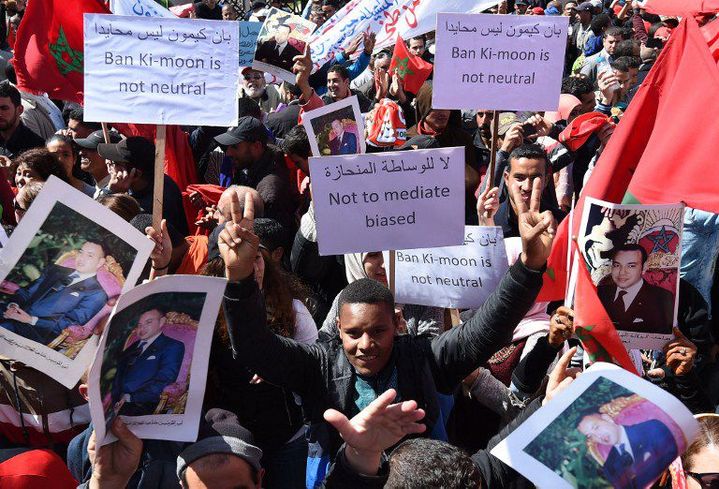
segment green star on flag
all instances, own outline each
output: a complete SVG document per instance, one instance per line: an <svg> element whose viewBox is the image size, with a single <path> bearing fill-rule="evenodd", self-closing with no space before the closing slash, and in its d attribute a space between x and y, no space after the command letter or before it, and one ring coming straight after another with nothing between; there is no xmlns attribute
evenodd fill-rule
<svg viewBox="0 0 719 489"><path fill-rule="evenodd" d="M83 69L83 52L75 50L70 46L64 31L60 26L58 37L56 42L49 45L51 53L55 60L60 73L64 76L72 72L82 73Z"/></svg>
<svg viewBox="0 0 719 489"><path fill-rule="evenodd" d="M396 62L396 69L398 74L401 79L404 79L408 75L415 75L415 72L411 70L408 64L409 60L408 56L403 58L398 58Z"/></svg>

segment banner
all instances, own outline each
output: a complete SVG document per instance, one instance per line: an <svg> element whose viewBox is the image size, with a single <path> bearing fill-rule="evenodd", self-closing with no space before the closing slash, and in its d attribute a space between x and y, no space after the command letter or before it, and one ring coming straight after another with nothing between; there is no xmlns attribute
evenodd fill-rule
<svg viewBox="0 0 719 489"><path fill-rule="evenodd" d="M262 27L262 22L250 22L240 21L239 24L240 31L239 50L239 66L244 67L252 65L256 47L257 38Z"/></svg>
<svg viewBox="0 0 719 489"><path fill-rule="evenodd" d="M360 155L313 157L309 159L320 255L326 255L408 248L458 245L464 243L464 147Z"/></svg>
<svg viewBox="0 0 719 489"><path fill-rule="evenodd" d="M162 17L169 18L176 18L175 14L153 0L110 0L110 9L115 15L132 16Z"/></svg>
<svg viewBox="0 0 719 489"><path fill-rule="evenodd" d="M87 14L84 18L85 46L85 118L89 121L106 121L157 124L226 126L237 124L238 112L237 104L227 102L236 100L238 87L239 25L233 21L214 21Z"/></svg>
<svg viewBox="0 0 719 489"><path fill-rule="evenodd" d="M554 111L558 108L566 45L568 22L567 17L551 16L479 15L441 13L437 15L437 29L434 86L454 87L452 90L433 90L432 108L445 109L481 108L487 110L513 110Z"/></svg>
<svg viewBox="0 0 719 489"><path fill-rule="evenodd" d="M496 0L424 0L353 0L348 3L320 27L316 31L310 40L313 61L317 69L329 60L338 52L347 47L351 40L363 32L377 33L375 51L394 45L398 34L404 40L435 30L437 12L463 12L478 13L498 4Z"/></svg>
<svg viewBox="0 0 719 489"><path fill-rule="evenodd" d="M395 298L398 303L414 304L450 308L479 308L498 285L508 268L507 256L501 227L465 226L464 244L459 246L404 250L397 250L395 254ZM385 263L391 263L386 256Z"/></svg>

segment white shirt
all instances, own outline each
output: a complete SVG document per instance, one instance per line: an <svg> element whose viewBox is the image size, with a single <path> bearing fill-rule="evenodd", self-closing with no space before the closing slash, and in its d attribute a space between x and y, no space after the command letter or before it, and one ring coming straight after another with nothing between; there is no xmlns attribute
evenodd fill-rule
<svg viewBox="0 0 719 489"><path fill-rule="evenodd" d="M286 46L287 46L288 42L285 42L281 44L277 44L277 51L280 55Z"/></svg>
<svg viewBox="0 0 719 489"><path fill-rule="evenodd" d="M150 345L163 333L161 331L147 339L144 340L140 339L140 342L145 342L145 343L141 352L141 354L145 352Z"/></svg>
<svg viewBox="0 0 719 489"><path fill-rule="evenodd" d="M624 444L624 449L633 459L635 458L626 432L625 428L620 426L621 434L620 440L615 446L619 453L621 454L620 446Z"/></svg>
<svg viewBox="0 0 719 489"><path fill-rule="evenodd" d="M77 276L67 285L69 286L73 285L87 279L96 275L96 273L94 272L88 273L72 272Z"/></svg>
<svg viewBox="0 0 719 489"><path fill-rule="evenodd" d="M110 180L110 176L109 174L99 182L96 182L95 189L95 191L93 195L93 199L97 199L100 194L100 193L108 184Z"/></svg>
<svg viewBox="0 0 719 489"><path fill-rule="evenodd" d="M619 295L622 290L626 292L623 298L623 300L625 307L626 312L636 297L643 284L643 279L641 279L633 285L625 289L617 287L617 289L614 298L615 302Z"/></svg>

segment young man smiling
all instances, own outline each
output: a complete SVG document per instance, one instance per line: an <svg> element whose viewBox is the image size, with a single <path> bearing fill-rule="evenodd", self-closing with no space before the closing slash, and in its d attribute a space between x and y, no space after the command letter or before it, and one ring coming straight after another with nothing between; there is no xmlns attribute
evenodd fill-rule
<svg viewBox="0 0 719 489"><path fill-rule="evenodd" d="M394 298L387 288L371 280L360 280L348 286L340 295L339 337L329 342L304 345L274 334L267 328L264 301L253 276L254 261L260 241L252 231L254 212L252 200L247 198L242 215L237 197L232 200L232 218L219 237L219 248L226 265L226 275L230 282L225 295L224 309L234 354L268 382L287 388L303 397L306 417L312 422L321 423L324 409L333 408L350 417L360 411L387 389L395 387L401 400L414 399L426 412L427 432L431 434L440 417L437 392L450 394L467 375L484 362L510 339L513 329L533 304L542 282L542 271L551 248L555 226L551 213L538 211L541 192L540 182L536 180L529 205L517 198L523 249L521 259L512 266L495 292L469 321L432 339L420 336L396 336L398 319L394 312ZM322 447L333 456L341 440L335 433Z"/></svg>

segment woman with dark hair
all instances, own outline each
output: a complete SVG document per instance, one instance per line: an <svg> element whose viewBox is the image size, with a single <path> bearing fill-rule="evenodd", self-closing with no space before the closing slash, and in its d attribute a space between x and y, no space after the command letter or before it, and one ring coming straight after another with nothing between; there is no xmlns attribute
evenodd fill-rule
<svg viewBox="0 0 719 489"><path fill-rule="evenodd" d="M76 176L79 170L79 153L73 139L68 136L60 134L55 134L46 141L46 147L49 152L55 155L67 174L68 181L73 187L91 197L94 196L95 188Z"/></svg>
<svg viewBox="0 0 719 489"><path fill-rule="evenodd" d="M211 399L211 406L229 410L237 414L241 424L253 433L256 445L263 450L262 466L267 472L262 484L266 489L281 488L304 488L306 462L308 449L301 409L301 400L290 391L264 382L244 365L241 358L234 358L224 317L219 315L212 347L208 380L208 395ZM305 288L296 277L285 272L271 260L267 251L261 246L255 260L255 277L265 298L269 329L277 334L307 344L313 344L317 338L317 328L303 301L307 294ZM209 259L204 275L224 276L226 266L211 242Z"/></svg>
<svg viewBox="0 0 719 489"><path fill-rule="evenodd" d="M52 174L64 181L69 183L68 177L64 168L57 158L45 148L35 148L22 153L12 162L15 167L15 186L19 189L31 181L37 181L46 182Z"/></svg>

